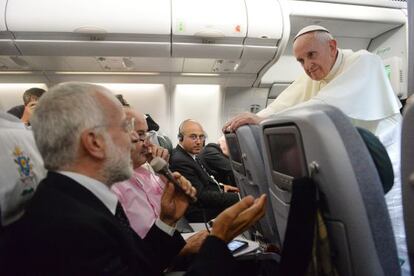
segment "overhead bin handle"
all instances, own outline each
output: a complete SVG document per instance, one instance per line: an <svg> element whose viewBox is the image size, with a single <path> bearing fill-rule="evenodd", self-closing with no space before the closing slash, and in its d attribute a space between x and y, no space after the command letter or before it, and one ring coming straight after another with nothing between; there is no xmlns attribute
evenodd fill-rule
<svg viewBox="0 0 414 276"><path fill-rule="evenodd" d="M194 35L198 37L207 38L220 38L225 37L225 34L221 31L220 30L208 29L209 30L205 30L197 32Z"/></svg>
<svg viewBox="0 0 414 276"><path fill-rule="evenodd" d="M75 28L73 32L77 33L88 34L104 34L108 32L104 29L99 27L91 26L82 26L82 27Z"/></svg>

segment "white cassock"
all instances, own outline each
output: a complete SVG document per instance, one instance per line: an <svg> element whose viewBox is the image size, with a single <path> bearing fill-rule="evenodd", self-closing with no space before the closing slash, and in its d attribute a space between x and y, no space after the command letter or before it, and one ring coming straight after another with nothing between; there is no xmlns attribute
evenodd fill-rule
<svg viewBox="0 0 414 276"><path fill-rule="evenodd" d="M42 158L36 146L32 131L27 129L23 123L17 118L7 113L0 112L0 207L0 225L7 225L17 220L23 215L24 209L24 205L32 196L39 182L43 179L46 174L43 164Z"/></svg>
<svg viewBox="0 0 414 276"><path fill-rule="evenodd" d="M405 240L405 232L402 213L401 182L400 177L400 137L402 116L399 111L401 105L394 93L385 72L383 64L379 57L364 50L356 51L339 49L337 60L329 73L323 80L317 81L313 80L304 74L295 81L280 94L268 107L256 114L261 117L267 117L273 114L304 102L324 103L337 107L349 117L354 125L369 130L377 136L386 148L393 165L395 179L393 189L385 196L391 218L399 255L405 262L403 269L403 275L409 275L409 264Z"/></svg>

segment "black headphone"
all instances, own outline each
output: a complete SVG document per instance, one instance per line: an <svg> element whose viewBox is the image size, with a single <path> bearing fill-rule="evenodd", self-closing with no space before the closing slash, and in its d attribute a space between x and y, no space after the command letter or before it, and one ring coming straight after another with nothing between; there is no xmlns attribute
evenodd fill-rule
<svg viewBox="0 0 414 276"><path fill-rule="evenodd" d="M178 133L177 137L180 143L181 141L182 143L184 136L183 138L183 134L179 133Z"/></svg>
<svg viewBox="0 0 414 276"><path fill-rule="evenodd" d="M187 119L183 121L182 121L179 126L178 131L177 137L180 143L181 142L182 142L184 138L184 135L182 134L182 130L184 123L192 119Z"/></svg>

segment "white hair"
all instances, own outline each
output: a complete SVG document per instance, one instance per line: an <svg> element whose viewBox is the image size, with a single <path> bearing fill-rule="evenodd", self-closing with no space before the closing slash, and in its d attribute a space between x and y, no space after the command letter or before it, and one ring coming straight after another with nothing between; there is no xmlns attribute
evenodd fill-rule
<svg viewBox="0 0 414 276"><path fill-rule="evenodd" d="M320 42L322 43L327 42L334 39L330 32L323 31L314 31L314 38L315 38Z"/></svg>
<svg viewBox="0 0 414 276"><path fill-rule="evenodd" d="M88 83L70 82L56 85L41 97L34 113L30 121L31 123L36 143L44 161L45 168L49 170L58 170L73 163L77 157L80 137L83 130L105 124L107 120L105 113L97 96L99 94L105 95L116 104L121 105L112 93L104 87Z"/></svg>

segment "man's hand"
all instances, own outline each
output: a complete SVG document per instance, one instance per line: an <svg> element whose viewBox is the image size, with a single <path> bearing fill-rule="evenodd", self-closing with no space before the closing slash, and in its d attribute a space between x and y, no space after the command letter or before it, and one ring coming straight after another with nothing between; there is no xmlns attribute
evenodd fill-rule
<svg viewBox="0 0 414 276"><path fill-rule="evenodd" d="M23 123L28 124L33 113L34 112L37 105L38 101L31 101L24 107L24 111L21 120Z"/></svg>
<svg viewBox="0 0 414 276"><path fill-rule="evenodd" d="M38 101L33 101L29 103L28 103L26 107L24 108L28 108L29 113L32 114L33 114L34 111L38 103Z"/></svg>
<svg viewBox="0 0 414 276"><path fill-rule="evenodd" d="M186 244L182 249L179 254L179 255L183 256L185 255L198 253L198 252L204 241L208 235L208 231L207 230L203 230L193 235L186 240Z"/></svg>
<svg viewBox="0 0 414 276"><path fill-rule="evenodd" d="M254 199L251 195L244 198L239 202L226 209L217 216L214 222L211 234L221 239L227 243L246 230L260 219L264 214L265 210L266 196L262 194L258 199Z"/></svg>
<svg viewBox="0 0 414 276"><path fill-rule="evenodd" d="M224 132L235 132L240 126L250 124L258 124L265 119L254 114L252 113L246 112L236 116L229 121L225 124L222 130Z"/></svg>
<svg viewBox="0 0 414 276"><path fill-rule="evenodd" d="M166 161L167 162L169 161L169 157L170 157L168 150L162 147L151 143L147 146L148 150L147 157L147 161L149 162L155 157L160 157Z"/></svg>
<svg viewBox="0 0 414 276"><path fill-rule="evenodd" d="M170 182L163 176L161 176L162 180L166 183L164 191L161 200L161 204L160 219L165 223L171 226L175 226L176 222L183 216L189 204L188 200L188 196L194 198L196 195L196 190L186 178L182 176L177 172L173 172L173 176L177 181L185 193L179 191L175 191L174 184Z"/></svg>
<svg viewBox="0 0 414 276"><path fill-rule="evenodd" d="M224 192L237 192L235 193L239 192L239 189L236 187L229 185L227 185L223 184Z"/></svg>

